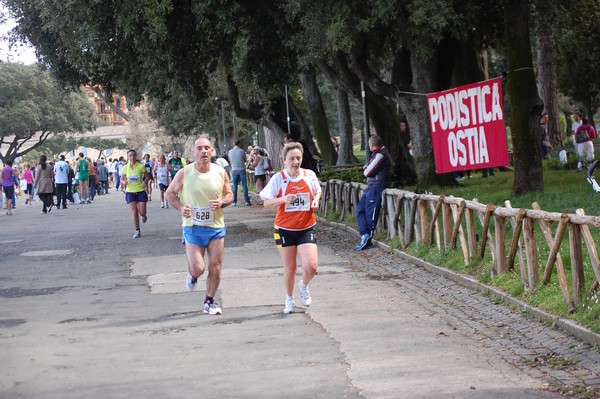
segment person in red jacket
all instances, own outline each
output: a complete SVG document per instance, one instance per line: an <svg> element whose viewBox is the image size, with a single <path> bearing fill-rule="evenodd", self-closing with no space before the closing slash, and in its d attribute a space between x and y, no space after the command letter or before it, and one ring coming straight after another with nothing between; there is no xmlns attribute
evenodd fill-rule
<svg viewBox="0 0 600 399"><path fill-rule="evenodd" d="M597 133L593 125L591 125L588 118L584 117L582 120L582 124L575 133L575 137L579 145L581 160L584 164L590 162L594 159L594 149L593 140L597 137ZM578 138L583 136L584 137L583 141L579 141Z"/></svg>

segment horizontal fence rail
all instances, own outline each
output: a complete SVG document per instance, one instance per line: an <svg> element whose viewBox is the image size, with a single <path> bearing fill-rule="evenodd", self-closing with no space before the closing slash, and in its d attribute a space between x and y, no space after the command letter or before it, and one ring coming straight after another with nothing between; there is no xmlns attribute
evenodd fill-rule
<svg viewBox="0 0 600 399"><path fill-rule="evenodd" d="M597 290L600 279L600 261L589 226L600 227L600 216L586 216L582 208L571 214L543 211L538 203L532 203L532 209L513 208L508 200L501 206L479 203L477 199L467 200L458 197L417 193L396 189L385 189L382 195L382 204L377 231L385 231L389 240L398 237L401 247L405 248L414 242L416 246L436 246L439 250L460 247L465 265L477 259L482 259L489 253L492 265L491 270L493 276L513 270L518 265L523 286L527 290L531 290L541 283L548 285L555 270L563 297L570 312L575 312L576 306L583 299L584 283L584 245L588 254L594 275L594 282L590 289ZM361 183L330 180L321 183L323 192L320 209L325 215L335 213L342 222L346 216L354 214L358 203L367 186ZM565 259L559 250L568 236L568 258L571 271L571 290L566 276ZM547 246L548 253L540 251L538 242L540 236ZM544 266L543 273L540 279L540 263ZM536 225L539 233L536 237Z"/></svg>

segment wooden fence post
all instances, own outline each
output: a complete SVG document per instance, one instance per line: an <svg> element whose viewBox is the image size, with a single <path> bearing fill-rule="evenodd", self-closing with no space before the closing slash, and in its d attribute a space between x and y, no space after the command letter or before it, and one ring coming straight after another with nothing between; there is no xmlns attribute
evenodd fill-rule
<svg viewBox="0 0 600 399"><path fill-rule="evenodd" d="M529 289L533 289L536 285L539 279L538 272L538 261L537 254L535 237L534 232L534 224L533 219L526 217L523 222L523 229L526 252L527 265L528 269L528 285Z"/></svg>
<svg viewBox="0 0 600 399"><path fill-rule="evenodd" d="M450 248L451 244L452 228L452 220L450 206L446 202L442 202L442 224L443 230L444 248L446 249Z"/></svg>
<svg viewBox="0 0 600 399"><path fill-rule="evenodd" d="M470 259L475 258L477 253L477 239L475 227L474 212L471 208L467 208L466 213L466 222L468 245L469 255Z"/></svg>
<svg viewBox="0 0 600 399"><path fill-rule="evenodd" d="M404 227L401 223L401 215L403 207L405 193L401 193L396 199L395 210L394 215L393 224L398 235L400 244L403 249L404 247L404 238L403 229Z"/></svg>
<svg viewBox="0 0 600 399"><path fill-rule="evenodd" d="M340 219L339 219L341 223L344 219L346 214L347 204L347 200L348 184L345 182L341 182L340 185L340 198L341 202Z"/></svg>
<svg viewBox="0 0 600 399"><path fill-rule="evenodd" d="M405 229L405 235L406 241L405 246L408 246L412 242L414 235L414 229L415 219L417 208L417 197L413 197L409 202L411 204L407 208L405 203L405 209L408 213L406 220Z"/></svg>
<svg viewBox="0 0 600 399"><path fill-rule="evenodd" d="M430 241L433 242L433 239L434 229L436 226L439 213L439 212L444 200L444 196L440 195L439 199L435 206L429 228L431 237L430 236Z"/></svg>
<svg viewBox="0 0 600 399"><path fill-rule="evenodd" d="M421 235L424 245L428 246L432 246L432 238L430 234L430 230L428 212L428 201L422 200L418 202L419 211L419 215L421 223L420 225L421 229Z"/></svg>
<svg viewBox="0 0 600 399"><path fill-rule="evenodd" d="M550 247L550 253L545 268L543 279L543 283L547 284L550 280L554 262L557 266L557 274L561 291L565 300L570 313L575 312L575 308L570 296L563 263L559 251L563 236L569 221L569 217L567 214L563 214L554 239L552 237L552 233L550 229L546 224L544 220L540 219L538 221L548 244ZM534 209L541 209L538 203L533 203Z"/></svg>
<svg viewBox="0 0 600 399"><path fill-rule="evenodd" d="M493 274L494 269L495 271L497 261L496 256L495 245L491 234L488 229L484 229L486 230L482 235L482 244L483 242L483 237L485 237L486 243L489 239L490 251L492 260L491 269ZM486 217L479 212L476 212L482 226L485 224L484 219ZM493 210L493 205L489 203L486 207L486 214L488 214L488 210L490 209L490 205L492 205L492 212ZM475 198L473 202L478 202ZM483 250L486 248L482 246ZM480 256L483 258L483 255ZM489 222L489 215L488 220Z"/></svg>
<svg viewBox="0 0 600 399"><path fill-rule="evenodd" d="M456 244L457 236L459 236L461 243L461 248L463 255L464 266L467 266L469 262L469 253L467 243L462 226L462 217L463 217L466 204L465 201L461 201L460 205L458 206L455 204L451 204L451 209L453 216L454 222L452 246L456 249Z"/></svg>
<svg viewBox="0 0 600 399"><path fill-rule="evenodd" d="M583 257L581 237L581 229L579 225L573 224L569 224L569 240L571 264L573 294L575 303L579 303L583 296L583 291L585 287L584 271L583 266Z"/></svg>
<svg viewBox="0 0 600 399"><path fill-rule="evenodd" d="M480 251L480 256L483 260L484 257L486 245L488 237L489 222L491 214L492 214L494 209L494 205L490 203L487 204L487 205L485 214L483 218L482 241Z"/></svg>
<svg viewBox="0 0 600 399"><path fill-rule="evenodd" d="M451 240L452 244L452 247L457 248L457 238L460 229L462 235L462 218L463 218L466 206L466 201L461 201L457 212L456 210L456 206L452 207L453 214L454 220L454 226L452 232L452 236Z"/></svg>
<svg viewBox="0 0 600 399"><path fill-rule="evenodd" d="M495 232L496 254L497 254L496 271L495 269L497 275L502 274L506 272L506 264L505 243L506 225L506 221L504 217L498 215L494 215Z"/></svg>
<svg viewBox="0 0 600 399"><path fill-rule="evenodd" d="M513 238L512 238L508 264L508 270L514 270L514 263L517 252L518 253L521 279L523 286L528 288L528 282L527 273L524 260L523 258L521 242L521 236L523 223L526 213L525 209L521 208L516 219L511 218L511 223L513 230ZM508 208L512 208L511 202L507 200L504 205Z"/></svg>
<svg viewBox="0 0 600 399"><path fill-rule="evenodd" d="M596 247L591 234L587 225L581 225L581 231L584 238L592 266L597 281L600 281L600 266L597 252ZM580 215L584 215L585 213L583 209L577 209L576 214Z"/></svg>

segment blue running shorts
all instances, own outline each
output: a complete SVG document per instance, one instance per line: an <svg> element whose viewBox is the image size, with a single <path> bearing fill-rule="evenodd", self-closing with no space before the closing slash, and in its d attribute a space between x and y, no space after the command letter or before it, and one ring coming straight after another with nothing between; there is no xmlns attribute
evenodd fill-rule
<svg viewBox="0 0 600 399"><path fill-rule="evenodd" d="M191 244L196 245L202 247L207 247L210 240L221 238L226 235L226 228L215 228L204 226L183 226L182 243L183 245L187 244Z"/></svg>

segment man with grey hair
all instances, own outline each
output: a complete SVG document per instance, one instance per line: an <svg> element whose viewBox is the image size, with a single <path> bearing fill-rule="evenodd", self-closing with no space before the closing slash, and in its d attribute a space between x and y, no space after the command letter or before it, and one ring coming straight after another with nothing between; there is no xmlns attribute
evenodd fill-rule
<svg viewBox="0 0 600 399"><path fill-rule="evenodd" d="M219 315L223 312L214 299L221 281L221 268L224 251L224 238L226 233L223 208L232 203L233 197L226 172L223 168L211 162L211 158L214 150L210 139L206 136L202 136L195 141L193 152L196 161L185 166L177 173L167 189L166 196L169 203L181 213L183 230L182 242L185 246L189 273L186 280L186 286L189 292L195 289L198 279L208 267L208 275L206 281L206 295L203 306L203 312L210 315ZM203 258L207 254L207 265Z"/></svg>
<svg viewBox="0 0 600 399"><path fill-rule="evenodd" d="M390 171L393 163L390 155L386 148L384 147L380 136L375 135L370 137L368 142L371 153L370 159L363 169L363 173L367 180L368 187L361 198L357 206L356 217L359 231L361 238L359 244L355 246L355 250L363 250L371 246L371 242L378 219L382 200L382 194L388 184Z"/></svg>

